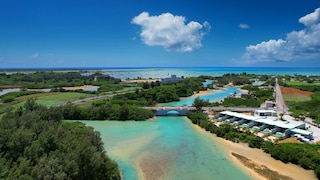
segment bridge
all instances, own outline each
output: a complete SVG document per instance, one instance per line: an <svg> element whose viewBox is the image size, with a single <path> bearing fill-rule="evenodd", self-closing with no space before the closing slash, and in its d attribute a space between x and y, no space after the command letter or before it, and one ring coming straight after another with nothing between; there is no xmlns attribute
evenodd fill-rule
<svg viewBox="0 0 320 180"><path fill-rule="evenodd" d="M196 108L194 107L181 106L179 107L143 107L146 109L152 110L156 116L186 116L189 111L196 111Z"/></svg>
<svg viewBox="0 0 320 180"><path fill-rule="evenodd" d="M153 111L156 116L186 116L188 112L195 112L196 110L196 108L191 106L183 106L167 107L161 106L163 107L142 107ZM214 107L202 107L202 111L226 111L226 110L238 112L252 112L255 110L260 109L258 108L239 107L227 107L218 106Z"/></svg>

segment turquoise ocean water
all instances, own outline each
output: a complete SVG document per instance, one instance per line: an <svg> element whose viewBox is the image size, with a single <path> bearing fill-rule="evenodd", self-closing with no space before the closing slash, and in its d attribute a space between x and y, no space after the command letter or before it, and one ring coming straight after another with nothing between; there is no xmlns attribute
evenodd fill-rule
<svg viewBox="0 0 320 180"><path fill-rule="evenodd" d="M101 70L107 74L117 78L123 79L132 78L161 78L168 77L174 75L188 77L204 75L213 76L221 76L227 73L235 73L239 74L240 73L245 72L249 74L256 74L279 75L292 75L296 74L303 75L320 75L320 67L316 67L310 68L312 67L304 68L300 67L296 68L280 67L274 68L276 67L201 67L196 68L120 68L122 69L116 68L102 68Z"/></svg>
<svg viewBox="0 0 320 180"><path fill-rule="evenodd" d="M202 179L200 180L211 179L219 180L232 179L242 180L251 179L248 175L232 163L216 142L215 143L208 133L200 133L193 128L190 121L182 117L158 117L156 121L140 122L93 121L82 121L86 124L93 127L101 133L108 155L118 163L123 174L124 179L139 179L138 172L139 165L153 166L153 170L161 169L161 179L183 180L192 179Z"/></svg>
<svg viewBox="0 0 320 180"><path fill-rule="evenodd" d="M211 93L206 95L202 95L201 98L201 99L210 101L211 102L216 102L222 100L226 97L232 94L240 92L240 91L238 88L234 87L224 87L226 88L221 88L221 91L216 91L218 92L212 91L211 92ZM181 99L181 100L177 102L166 103L165 106L188 106L192 105L192 104L194 100L197 96L192 96L194 97L182 98Z"/></svg>

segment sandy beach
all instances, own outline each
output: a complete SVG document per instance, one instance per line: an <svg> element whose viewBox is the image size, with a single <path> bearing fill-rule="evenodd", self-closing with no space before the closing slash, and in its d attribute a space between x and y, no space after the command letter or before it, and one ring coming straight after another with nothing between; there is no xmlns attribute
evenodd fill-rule
<svg viewBox="0 0 320 180"><path fill-rule="evenodd" d="M259 174L251 168L248 167L232 154L235 153L239 155L247 158L257 166L259 167L263 166L273 171L278 172L279 175L290 177L286 179L293 179L302 180L300 179L316 180L317 178L312 170L306 170L296 165L290 163L286 164L278 160L276 160L262 150L260 149L256 149L248 147L248 145L243 143L234 143L218 137L213 134L211 134L212 139L220 144L223 150L228 153L228 158L232 161L238 166L244 170L254 179L270 179ZM203 133L210 133L205 131L201 128L199 126L193 125L195 129L199 131L203 131Z"/></svg>
<svg viewBox="0 0 320 180"><path fill-rule="evenodd" d="M218 92L222 92L222 90L220 89L216 89L212 90L206 90L197 92L193 92L195 93L191 96L199 96L211 94L213 92L217 93Z"/></svg>

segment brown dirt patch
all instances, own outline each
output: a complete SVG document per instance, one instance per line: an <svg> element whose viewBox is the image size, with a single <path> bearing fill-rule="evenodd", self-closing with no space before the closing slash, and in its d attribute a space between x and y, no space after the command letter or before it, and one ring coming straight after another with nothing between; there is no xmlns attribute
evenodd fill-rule
<svg viewBox="0 0 320 180"><path fill-rule="evenodd" d="M294 95L305 96L309 96L314 93L312 93L312 92L300 90L295 88L285 87L280 87L281 89L282 94L289 94Z"/></svg>

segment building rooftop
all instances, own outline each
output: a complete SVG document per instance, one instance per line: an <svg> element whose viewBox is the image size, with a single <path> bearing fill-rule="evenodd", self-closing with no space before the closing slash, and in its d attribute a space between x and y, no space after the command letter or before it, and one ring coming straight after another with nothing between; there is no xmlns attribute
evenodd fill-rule
<svg viewBox="0 0 320 180"><path fill-rule="evenodd" d="M254 111L264 113L268 112L272 113L276 113L276 111L272 110L258 109Z"/></svg>
<svg viewBox="0 0 320 180"><path fill-rule="evenodd" d="M296 122L282 121L271 119L265 117L253 116L243 114L235 112L228 111L224 111L219 113L222 114L231 116L241 118L248 120L253 121L270 125L279 127L285 129L291 129L299 127L305 124L306 123Z"/></svg>
<svg viewBox="0 0 320 180"><path fill-rule="evenodd" d="M292 132L304 135L309 135L313 133L311 131L307 131L302 129L299 129L295 128L291 130Z"/></svg>

